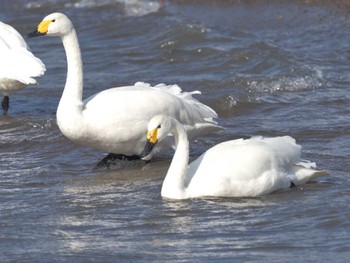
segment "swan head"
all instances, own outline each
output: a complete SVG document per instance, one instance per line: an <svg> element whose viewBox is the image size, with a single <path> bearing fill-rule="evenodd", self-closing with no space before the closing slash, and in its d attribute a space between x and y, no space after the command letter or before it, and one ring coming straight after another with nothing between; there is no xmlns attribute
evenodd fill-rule
<svg viewBox="0 0 350 263"><path fill-rule="evenodd" d="M46 35L49 36L59 36L61 37L70 33L73 29L73 25L69 18L65 15L61 13L52 13L44 18L40 23L37 28L37 29L33 31L34 32L28 34L28 37L33 37Z"/></svg>
<svg viewBox="0 0 350 263"><path fill-rule="evenodd" d="M156 115L149 121L147 131L147 141L143 151L142 150L141 157L145 160L150 159L146 157L152 152L152 151L154 147L158 142L158 141L162 141L165 137L167 137L173 126L172 124L172 120L173 119L168 116L164 115Z"/></svg>

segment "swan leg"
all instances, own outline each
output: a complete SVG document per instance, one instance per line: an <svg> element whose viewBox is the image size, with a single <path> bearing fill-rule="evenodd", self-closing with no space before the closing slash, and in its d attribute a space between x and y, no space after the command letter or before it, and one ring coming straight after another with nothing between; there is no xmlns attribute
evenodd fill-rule
<svg viewBox="0 0 350 263"><path fill-rule="evenodd" d="M96 164L95 168L107 167L105 168L107 168L114 164L115 162L120 161L130 161L139 160L141 159L140 156L136 155L130 155L118 154L110 153L106 156Z"/></svg>
<svg viewBox="0 0 350 263"><path fill-rule="evenodd" d="M3 111L3 115L7 115L7 114L9 107L9 98L8 96L4 96L4 97L1 104Z"/></svg>

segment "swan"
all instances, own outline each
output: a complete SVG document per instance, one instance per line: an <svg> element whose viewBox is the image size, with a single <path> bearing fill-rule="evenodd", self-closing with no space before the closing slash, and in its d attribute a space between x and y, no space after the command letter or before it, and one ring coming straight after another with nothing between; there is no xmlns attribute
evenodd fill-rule
<svg viewBox="0 0 350 263"><path fill-rule="evenodd" d="M148 125L147 140L144 149L143 156L147 156L154 146L172 133L176 142L176 150L162 186L161 193L162 197L173 199L184 199L211 196L230 197L252 197L266 194L296 185L300 185L328 173L324 171L319 171L314 169L317 164L301 160L301 146L296 144L295 140L289 136L269 138L255 137L248 139L240 139L223 142L209 149L197 159L188 165L189 155L189 141L183 125L173 118L162 114L152 118Z"/></svg>
<svg viewBox="0 0 350 263"><path fill-rule="evenodd" d="M138 82L134 85L108 89L100 92L82 101L83 85L83 70L80 50L76 32L70 19L62 13L54 13L45 17L34 32L30 33L27 37L32 37L44 35L51 36L57 36L61 38L66 53L67 63L67 76L65 86L58 107L56 115L59 128L66 137L76 143L107 152L125 156L138 155L142 152L146 139L144 135L147 130L147 123L154 115L164 112L175 118L183 124L190 138L221 129L213 119L217 117L216 111L196 100L192 95L201 92L182 92L179 86L161 84L153 86L146 83ZM172 147L174 139L166 140L155 149L155 153L161 152Z"/></svg>
<svg viewBox="0 0 350 263"><path fill-rule="evenodd" d="M45 66L41 60L33 55L29 50L28 46L20 34L11 26L0 21L0 92L4 97L1 103L4 115L7 115L9 107L9 95L25 87L30 84L36 84L37 82L33 77L38 77L43 75L46 69Z"/></svg>

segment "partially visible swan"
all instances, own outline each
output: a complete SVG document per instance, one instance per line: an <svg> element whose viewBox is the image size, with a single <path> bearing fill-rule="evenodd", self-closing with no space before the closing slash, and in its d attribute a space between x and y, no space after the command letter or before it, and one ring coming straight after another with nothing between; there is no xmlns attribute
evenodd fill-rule
<svg viewBox="0 0 350 263"><path fill-rule="evenodd" d="M34 32L27 36L31 37L43 35L60 37L63 43L66 54L68 66L66 83L57 111L57 123L62 133L68 138L74 142L104 151L116 154L131 155L140 155L146 140L144 134L147 130L147 123L155 114L166 113L175 118L183 124L190 138L221 129L213 119L218 116L214 110L192 98L192 94L200 92L194 92L190 93L184 92L176 85L167 86L162 84L153 87L148 84L139 82L132 86L128 86L108 89L98 93L82 101L83 85L83 70L80 50L77 35L72 23L68 17L61 13L54 13L45 17ZM173 140L166 140L158 146L155 152L167 149L173 144Z"/></svg>
<svg viewBox="0 0 350 263"><path fill-rule="evenodd" d="M301 152L301 146L296 144L294 139L288 136L270 138L254 137L250 139L239 139L221 143L209 149L197 159L188 165L189 155L189 144L186 133L182 125L174 118L164 115L158 115L151 119L148 125L147 142L143 155L145 156L151 151L153 146L167 137L170 133L174 135L176 143L176 150L162 186L161 195L166 198L177 199L183 199L210 196L251 197L266 194L295 185L303 184L310 180L326 174L328 172L315 170L315 163L300 160Z"/></svg>
<svg viewBox="0 0 350 263"><path fill-rule="evenodd" d="M3 109L3 114L6 115L9 108L9 95L21 89L30 84L36 84L34 77L38 77L43 75L46 69L42 61L33 55L30 51L26 43L20 34L11 26L0 21L0 92L4 97L1 104Z"/></svg>

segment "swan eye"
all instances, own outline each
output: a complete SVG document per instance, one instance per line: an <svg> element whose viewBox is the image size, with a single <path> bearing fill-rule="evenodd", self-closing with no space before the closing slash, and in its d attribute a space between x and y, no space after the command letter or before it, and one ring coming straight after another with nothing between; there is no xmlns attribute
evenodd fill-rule
<svg viewBox="0 0 350 263"><path fill-rule="evenodd" d="M157 129L160 129L161 127L161 125L158 125Z"/></svg>
<svg viewBox="0 0 350 263"><path fill-rule="evenodd" d="M51 22L55 22L55 19L54 19L52 20L51 21Z"/></svg>

